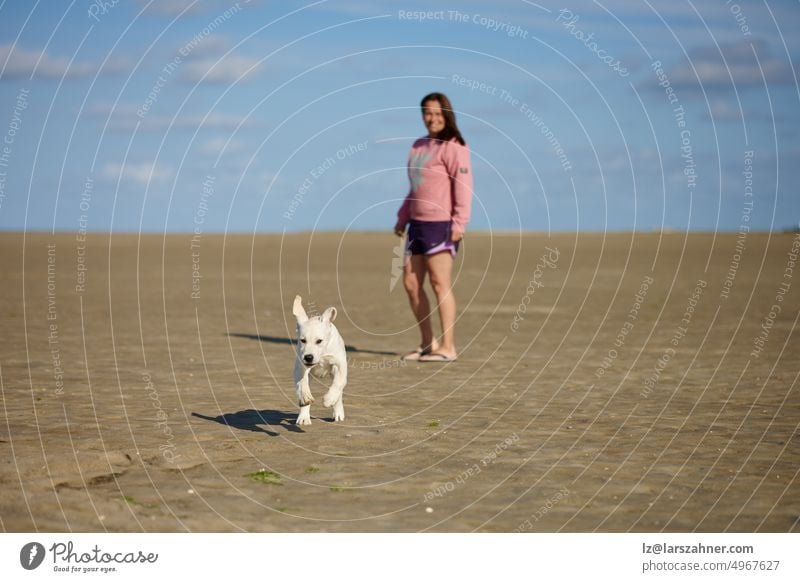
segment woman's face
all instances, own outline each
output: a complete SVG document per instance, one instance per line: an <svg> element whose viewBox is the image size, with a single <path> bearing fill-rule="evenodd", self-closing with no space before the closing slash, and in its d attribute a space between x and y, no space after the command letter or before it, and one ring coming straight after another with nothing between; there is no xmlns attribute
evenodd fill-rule
<svg viewBox="0 0 800 582"><path fill-rule="evenodd" d="M440 103L436 100L425 101L423 109L423 121L429 133L429 136L433 137L445 128L445 120Z"/></svg>

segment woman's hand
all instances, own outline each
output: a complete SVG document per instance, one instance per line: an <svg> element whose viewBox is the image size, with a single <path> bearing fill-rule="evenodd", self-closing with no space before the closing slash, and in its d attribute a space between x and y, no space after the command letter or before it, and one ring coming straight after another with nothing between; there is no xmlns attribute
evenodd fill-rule
<svg viewBox="0 0 800 582"><path fill-rule="evenodd" d="M397 223L394 228L394 234L398 236L399 237L403 237L405 233L405 227L404 225L400 225L400 223Z"/></svg>
<svg viewBox="0 0 800 582"><path fill-rule="evenodd" d="M455 231L451 233L451 241L454 242L459 242L463 237L463 233L457 232L455 232Z"/></svg>

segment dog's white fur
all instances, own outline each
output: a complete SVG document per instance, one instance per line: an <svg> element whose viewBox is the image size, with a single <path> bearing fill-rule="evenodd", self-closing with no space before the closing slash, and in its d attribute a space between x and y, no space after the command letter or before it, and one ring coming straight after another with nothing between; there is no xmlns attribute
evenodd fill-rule
<svg viewBox="0 0 800 582"><path fill-rule="evenodd" d="M309 318L304 309L299 295L294 298L293 313L297 320L297 344L294 377L298 402L300 408L296 425L311 425L310 406L314 400L309 387L309 373L318 379L332 375L332 382L323 399L324 406L333 408L334 421L343 421L345 417L343 403L343 391L347 381L347 365L345 344L337 329L332 323L336 316L336 308L330 307L320 316Z"/></svg>

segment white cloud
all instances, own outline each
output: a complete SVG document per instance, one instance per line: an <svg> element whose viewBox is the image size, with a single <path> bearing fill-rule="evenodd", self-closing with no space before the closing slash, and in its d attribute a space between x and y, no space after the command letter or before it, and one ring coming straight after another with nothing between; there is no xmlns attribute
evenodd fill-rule
<svg viewBox="0 0 800 582"><path fill-rule="evenodd" d="M732 99L712 99L709 103L709 110L704 113L705 119L712 119L716 122L722 122L735 121L739 122L743 119L748 122L771 123L777 123L783 120L783 116L779 113L775 114L774 118L768 113L764 111L758 111L752 108L748 108L740 109L739 103Z"/></svg>
<svg viewBox="0 0 800 582"><path fill-rule="evenodd" d="M136 0L141 7L146 7L145 14L168 16L175 16L184 12L187 14L199 14L205 12L208 8L208 2L204 2L200 0L151 0Z"/></svg>
<svg viewBox="0 0 800 582"><path fill-rule="evenodd" d="M734 121L741 120L742 114L738 106L733 105L727 101L721 100L714 100L709 103L710 115L707 113L708 116L716 121Z"/></svg>
<svg viewBox="0 0 800 582"><path fill-rule="evenodd" d="M189 52L188 58L195 59L208 58L221 55L228 51L231 45L230 40L224 35L212 33L197 40L193 39L180 45L178 49L183 48L185 52Z"/></svg>
<svg viewBox="0 0 800 582"><path fill-rule="evenodd" d="M85 113L93 117L106 117L112 113L116 116L128 115L131 116L135 115L137 111L137 106L129 103L127 104L117 104L115 107L112 103L106 102L98 102L89 106L85 109Z"/></svg>
<svg viewBox="0 0 800 582"><path fill-rule="evenodd" d="M180 52L185 55L185 61L179 78L184 82L197 83L222 83L226 84L244 80L258 73L261 67L257 59L245 56L233 54L224 54L230 49L231 43L226 36L219 34L210 34L206 36L199 36L184 44Z"/></svg>
<svg viewBox="0 0 800 582"><path fill-rule="evenodd" d="M98 103L87 109L87 114L92 117L100 119L102 125L109 116L108 129L118 131L132 131L139 124L139 131L154 132L163 132L169 129L178 130L212 129L221 130L232 130L242 127L251 127L259 124L255 120L238 115L214 112L207 115L201 114L182 114L175 117L167 115L154 115L148 114L143 117L138 116L139 107L129 103L117 104L112 110L112 105L107 103Z"/></svg>
<svg viewBox="0 0 800 582"><path fill-rule="evenodd" d="M229 9L235 4L239 4L239 9L258 7L265 5L265 0L241 0L237 3L229 0L135 0L136 4L145 9L143 14L155 17L159 16L172 18L179 15L194 16L211 12L223 12Z"/></svg>
<svg viewBox="0 0 800 582"><path fill-rule="evenodd" d="M183 81L195 83L232 83L248 79L257 73L262 68L257 59L241 56L231 55L220 59L207 58L189 62L185 65L182 76Z"/></svg>
<svg viewBox="0 0 800 582"><path fill-rule="evenodd" d="M738 87L743 86L760 85L764 83L792 83L794 79L789 63L772 56L769 46L763 41L740 40L735 42L697 47L689 52L689 60L677 65L668 71L667 75L673 84L692 87L719 88L730 89L731 83Z"/></svg>
<svg viewBox="0 0 800 582"><path fill-rule="evenodd" d="M241 151L244 149L244 145L239 140L230 140L225 137L216 137L206 141L200 148L200 152L210 155L217 155L224 151L225 154L229 154Z"/></svg>
<svg viewBox="0 0 800 582"><path fill-rule="evenodd" d="M104 177L115 181L121 177L122 182L129 181L135 182L140 185L146 185L150 183L162 183L168 181L174 174L171 168L157 165L156 162L145 162L120 164L115 162L109 162L103 168L101 174Z"/></svg>
<svg viewBox="0 0 800 582"><path fill-rule="evenodd" d="M241 124L248 124L247 119L237 115L233 115L217 113L212 113L207 116L196 115L180 117L176 122L177 127L192 129L200 127L206 129L235 129Z"/></svg>
<svg viewBox="0 0 800 582"><path fill-rule="evenodd" d="M21 78L82 78L94 75L99 71L103 74L117 74L130 68L128 63L121 59L109 60L101 70L99 64L78 61L69 64L70 59L66 57L54 57L41 50L29 50L13 44L9 43L0 45L0 64L5 63L0 79Z"/></svg>

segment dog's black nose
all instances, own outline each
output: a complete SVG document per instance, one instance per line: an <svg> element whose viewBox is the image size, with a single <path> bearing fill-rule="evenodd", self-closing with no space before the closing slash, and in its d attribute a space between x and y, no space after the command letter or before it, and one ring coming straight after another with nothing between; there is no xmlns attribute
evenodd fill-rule
<svg viewBox="0 0 800 582"><path fill-rule="evenodd" d="M304 361L309 364L313 362L313 355L311 354L306 354L304 357Z"/></svg>

